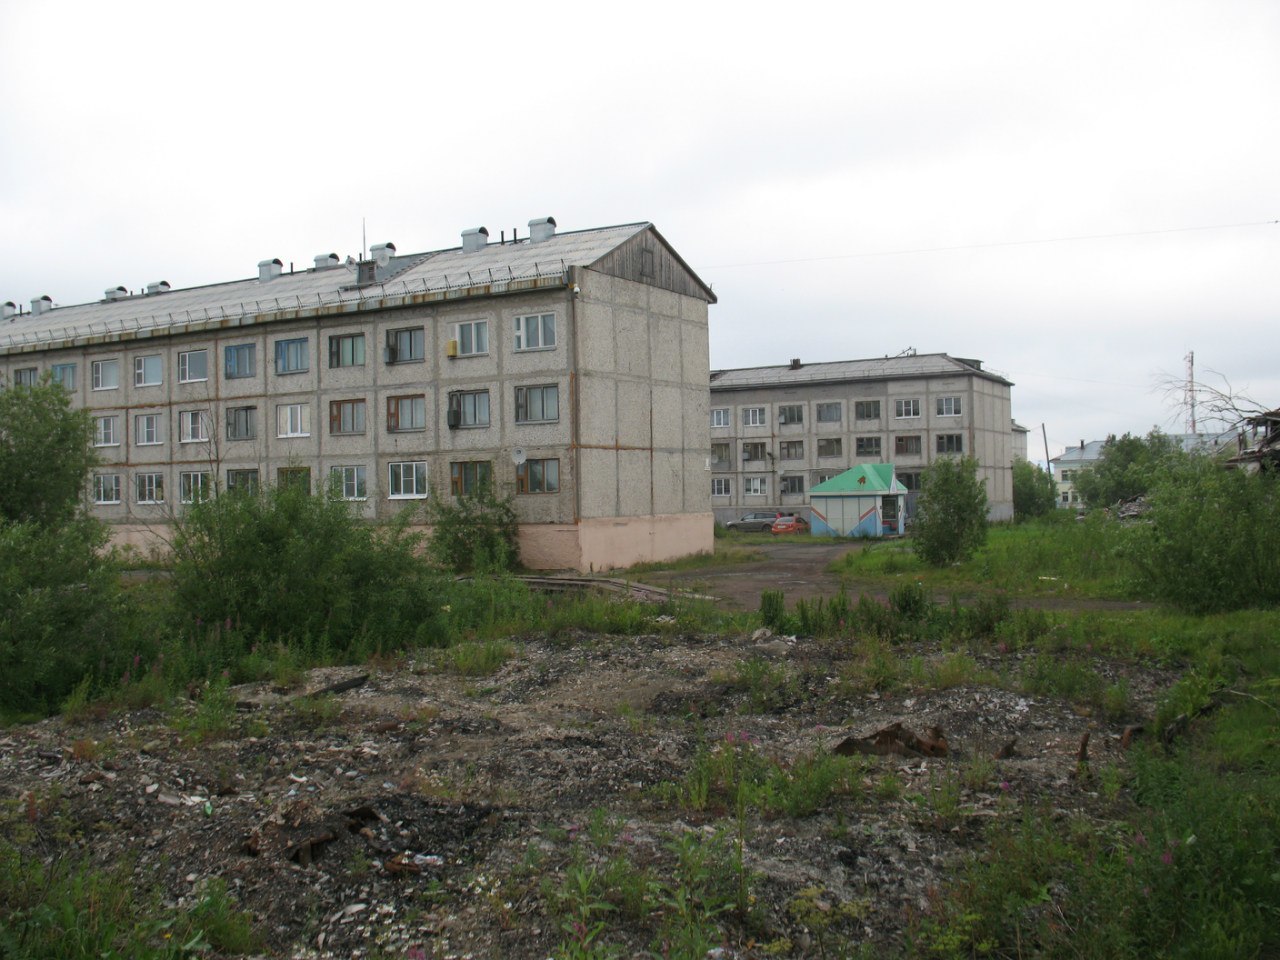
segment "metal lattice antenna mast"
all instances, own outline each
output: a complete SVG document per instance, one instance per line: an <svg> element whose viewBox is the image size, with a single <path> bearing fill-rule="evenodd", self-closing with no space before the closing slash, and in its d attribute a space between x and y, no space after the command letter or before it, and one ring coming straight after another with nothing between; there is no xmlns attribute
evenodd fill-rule
<svg viewBox="0 0 1280 960"><path fill-rule="evenodd" d="M1194 351L1189 351L1185 358L1187 366L1186 381L1186 398L1189 414L1189 432L1194 435L1196 431L1196 399L1194 375Z"/></svg>

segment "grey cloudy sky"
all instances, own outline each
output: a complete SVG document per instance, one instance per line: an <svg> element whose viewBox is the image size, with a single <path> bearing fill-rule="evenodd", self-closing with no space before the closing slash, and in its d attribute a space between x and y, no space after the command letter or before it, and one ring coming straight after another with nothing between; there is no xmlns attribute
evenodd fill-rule
<svg viewBox="0 0 1280 960"><path fill-rule="evenodd" d="M977 358L1014 381L1013 416L1033 431L1033 457L1045 423L1051 451L1112 432L1183 431L1185 416L1158 385L1165 374L1181 378L1188 349L1205 379L1280 404L1280 5L1267 0L780 4L418 3L43 3L0 0L0 300L84 303L119 283L134 289L161 278L181 287L253 275L264 257L308 266L316 253L359 254L363 217L370 242L394 241L402 253L457 246L462 228L484 225L494 234L551 214L565 230L650 219L715 290L710 357L715 368L893 355L907 348Z"/></svg>

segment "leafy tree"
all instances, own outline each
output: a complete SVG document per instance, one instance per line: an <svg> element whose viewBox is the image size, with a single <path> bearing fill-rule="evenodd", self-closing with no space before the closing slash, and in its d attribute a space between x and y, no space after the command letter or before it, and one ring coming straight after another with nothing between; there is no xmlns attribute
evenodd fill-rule
<svg viewBox="0 0 1280 960"><path fill-rule="evenodd" d="M1056 509L1057 495L1056 483L1050 474L1037 465L1023 460L1017 460L1013 466L1013 500L1015 520L1022 521L1045 515Z"/></svg>
<svg viewBox="0 0 1280 960"><path fill-rule="evenodd" d="M1280 478L1273 474L1228 470L1207 457L1188 457L1159 479L1149 494L1150 509L1133 531L1127 551L1139 570L1139 581L1151 595L1184 611L1200 613L1280 605L1280 553L1275 546L1280 540Z"/></svg>
<svg viewBox="0 0 1280 960"><path fill-rule="evenodd" d="M31 521L44 524L71 519L81 504L81 494L90 470L96 461L92 447L92 421L89 412L72 408L66 391L46 377L34 386L13 386L0 390L0 517L9 522Z"/></svg>
<svg viewBox="0 0 1280 960"><path fill-rule="evenodd" d="M485 483L475 492L452 499L434 498L427 503L428 519L432 526L430 553L435 560L455 572L486 571L504 571L516 568L519 561L517 516L509 497L500 497L493 489L491 484Z"/></svg>
<svg viewBox="0 0 1280 960"><path fill-rule="evenodd" d="M941 566L969 559L986 540L988 503L984 485L977 477L977 462L971 458L939 460L923 472L913 529L913 549L925 562L933 566Z"/></svg>
<svg viewBox="0 0 1280 960"><path fill-rule="evenodd" d="M1106 506L1146 494L1158 479L1188 457L1177 443L1157 430L1153 430L1146 438L1135 437L1127 433L1119 439L1112 436L1107 439L1100 461L1077 474L1074 486L1088 506Z"/></svg>

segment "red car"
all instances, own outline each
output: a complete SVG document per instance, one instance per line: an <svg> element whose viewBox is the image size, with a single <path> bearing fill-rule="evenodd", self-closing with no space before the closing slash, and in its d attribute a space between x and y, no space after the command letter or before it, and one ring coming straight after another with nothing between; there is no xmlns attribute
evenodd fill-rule
<svg viewBox="0 0 1280 960"><path fill-rule="evenodd" d="M810 528L808 521L800 515L778 517L771 526L771 533L775 534L807 533Z"/></svg>

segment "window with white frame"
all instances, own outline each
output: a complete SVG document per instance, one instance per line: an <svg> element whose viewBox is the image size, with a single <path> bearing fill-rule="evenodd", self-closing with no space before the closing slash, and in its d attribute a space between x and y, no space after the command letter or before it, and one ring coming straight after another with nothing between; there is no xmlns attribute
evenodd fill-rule
<svg viewBox="0 0 1280 960"><path fill-rule="evenodd" d="M918 398L913 399L901 399L895 401L895 419L916 418L920 417L920 402Z"/></svg>
<svg viewBox="0 0 1280 960"><path fill-rule="evenodd" d="M76 388L76 363L65 363L52 365L51 374L53 382L57 383L69 392L74 392Z"/></svg>
<svg viewBox="0 0 1280 960"><path fill-rule="evenodd" d="M135 501L140 504L156 504L164 502L164 474L148 472L135 475Z"/></svg>
<svg viewBox="0 0 1280 960"><path fill-rule="evenodd" d="M91 365L92 385L92 390L106 390L117 389L119 385L119 359L93 361Z"/></svg>
<svg viewBox="0 0 1280 960"><path fill-rule="evenodd" d="M309 339L304 337L279 340L275 341L275 372L279 375L295 374L309 371Z"/></svg>
<svg viewBox="0 0 1280 960"><path fill-rule="evenodd" d="M187 504L194 503L207 499L212 492L211 474L203 471L183 471L179 473L180 489L180 502Z"/></svg>
<svg viewBox="0 0 1280 960"><path fill-rule="evenodd" d="M490 403L488 390L462 391L454 392L449 395L449 427L456 426L466 428L487 427L490 423Z"/></svg>
<svg viewBox="0 0 1280 960"><path fill-rule="evenodd" d="M835 438L819 438L817 442L817 456L821 458L842 456L842 438L837 437Z"/></svg>
<svg viewBox="0 0 1280 960"><path fill-rule="evenodd" d="M560 463L558 459L529 459L517 467L517 492L521 494L549 494L559 492L559 469Z"/></svg>
<svg viewBox="0 0 1280 960"><path fill-rule="evenodd" d="M959 453L963 452L963 434L938 434L936 438L936 452L940 454Z"/></svg>
<svg viewBox="0 0 1280 960"><path fill-rule="evenodd" d="M423 498L427 496L427 465L425 461L411 461L409 462L393 462L389 464L389 498Z"/></svg>
<svg viewBox="0 0 1280 960"><path fill-rule="evenodd" d="M227 440L248 440L256 438L256 406L244 406L242 407L231 407L226 410Z"/></svg>
<svg viewBox="0 0 1280 960"><path fill-rule="evenodd" d="M961 396L936 397L936 406L935 408L937 416L960 416L962 412Z"/></svg>
<svg viewBox="0 0 1280 960"><path fill-rule="evenodd" d="M842 411L840 402L821 402L816 404L815 412L817 422L824 423L839 423L842 419Z"/></svg>
<svg viewBox="0 0 1280 960"><path fill-rule="evenodd" d="M96 474L94 478L93 494L95 504L116 504L121 502L121 478L119 474Z"/></svg>
<svg viewBox="0 0 1280 960"><path fill-rule="evenodd" d="M365 362L365 337L363 333L348 334L329 336L329 368L338 368L364 366Z"/></svg>
<svg viewBox="0 0 1280 960"><path fill-rule="evenodd" d="M38 367L28 367L13 370L12 381L14 386L34 387L38 380Z"/></svg>
<svg viewBox="0 0 1280 960"><path fill-rule="evenodd" d="M881 457L881 438L877 436L874 437L857 437L855 440L855 455L858 457Z"/></svg>
<svg viewBox="0 0 1280 960"><path fill-rule="evenodd" d="M866 400L862 401L855 401L855 420L876 420L880 419L881 413L881 405L879 400Z"/></svg>
<svg viewBox="0 0 1280 960"><path fill-rule="evenodd" d="M767 492L767 478L763 477L743 477L744 495L749 496L764 496Z"/></svg>
<svg viewBox="0 0 1280 960"><path fill-rule="evenodd" d="M293 403L277 405L277 437L305 437L310 435L310 429L309 404L303 403Z"/></svg>
<svg viewBox="0 0 1280 960"><path fill-rule="evenodd" d="M224 352L225 376L229 379L238 379L252 377L256 372L256 345L252 343L226 346Z"/></svg>
<svg viewBox="0 0 1280 960"><path fill-rule="evenodd" d="M922 452L922 443L920 435L900 435L895 437L895 455L900 456L909 456L920 455Z"/></svg>
<svg viewBox="0 0 1280 960"><path fill-rule="evenodd" d="M515 388L515 418L517 423L552 422L559 420L558 397L558 384Z"/></svg>
<svg viewBox="0 0 1280 960"><path fill-rule="evenodd" d="M184 443L208 441L208 418L205 411L197 410L179 411L180 442Z"/></svg>
<svg viewBox="0 0 1280 960"><path fill-rule="evenodd" d="M363 500L367 498L366 469L365 465L332 466L330 475L333 492L340 498L346 500Z"/></svg>
<svg viewBox="0 0 1280 960"><path fill-rule="evenodd" d="M711 410L711 427L726 427L730 426L730 410L727 408L716 408Z"/></svg>
<svg viewBox="0 0 1280 960"><path fill-rule="evenodd" d="M468 356L488 354L488 320L476 320L457 323L455 330L455 338L457 342L459 356Z"/></svg>
<svg viewBox="0 0 1280 960"><path fill-rule="evenodd" d="M517 316L514 323L515 351L521 351L553 349L556 344L556 319L553 313L535 315Z"/></svg>
<svg viewBox="0 0 1280 960"><path fill-rule="evenodd" d="M160 414L154 413L150 414L143 414L135 416L135 445L157 445L163 443L163 436L161 428L162 418Z"/></svg>
<svg viewBox="0 0 1280 960"><path fill-rule="evenodd" d="M179 382L186 383L208 381L208 352L206 348L178 353Z"/></svg>
<svg viewBox="0 0 1280 960"><path fill-rule="evenodd" d="M779 455L781 460L802 460L804 457L804 445L803 441L795 440L797 441L782 441L779 445Z"/></svg>
<svg viewBox="0 0 1280 960"><path fill-rule="evenodd" d="M108 415L95 418L94 435L94 445L99 447L112 446L118 445L120 441L119 437L118 420L118 415Z"/></svg>
<svg viewBox="0 0 1280 960"><path fill-rule="evenodd" d="M492 484L492 461L462 461L450 463L450 488L453 496L467 496L475 494Z"/></svg>
<svg viewBox="0 0 1280 960"><path fill-rule="evenodd" d="M784 476L780 478L780 492L783 494L803 494L805 490L804 480L804 476Z"/></svg>
<svg viewBox="0 0 1280 960"><path fill-rule="evenodd" d="M162 358L159 354L134 357L134 387L156 386L162 384Z"/></svg>
<svg viewBox="0 0 1280 960"><path fill-rule="evenodd" d="M766 451L766 444L762 442L751 442L744 443L742 452L744 461L761 461L765 459Z"/></svg>
<svg viewBox="0 0 1280 960"><path fill-rule="evenodd" d="M226 473L226 488L228 492L238 492L253 495L259 491L259 470L255 468L248 469L228 469Z"/></svg>
<svg viewBox="0 0 1280 960"><path fill-rule="evenodd" d="M424 328L422 326L389 330L386 335L386 359L389 364L420 362L425 360L425 337Z"/></svg>
<svg viewBox="0 0 1280 960"><path fill-rule="evenodd" d="M780 424L799 424L803 423L803 417L804 407L800 404L787 404L778 406L778 419Z"/></svg>
<svg viewBox="0 0 1280 960"><path fill-rule="evenodd" d="M766 415L766 411L764 407L747 407L742 410L742 422L743 426L763 426L767 424Z"/></svg>
<svg viewBox="0 0 1280 960"><path fill-rule="evenodd" d="M726 497L731 496L732 490L732 483L731 478L725 477L712 478L712 496Z"/></svg>
<svg viewBox="0 0 1280 960"><path fill-rule="evenodd" d="M387 399L387 428L389 432L400 432L425 430L425 395L418 395L392 396Z"/></svg>
<svg viewBox="0 0 1280 960"><path fill-rule="evenodd" d="M356 435L365 433L366 425L366 401L362 398L355 399L330 401L330 433L334 435Z"/></svg>

